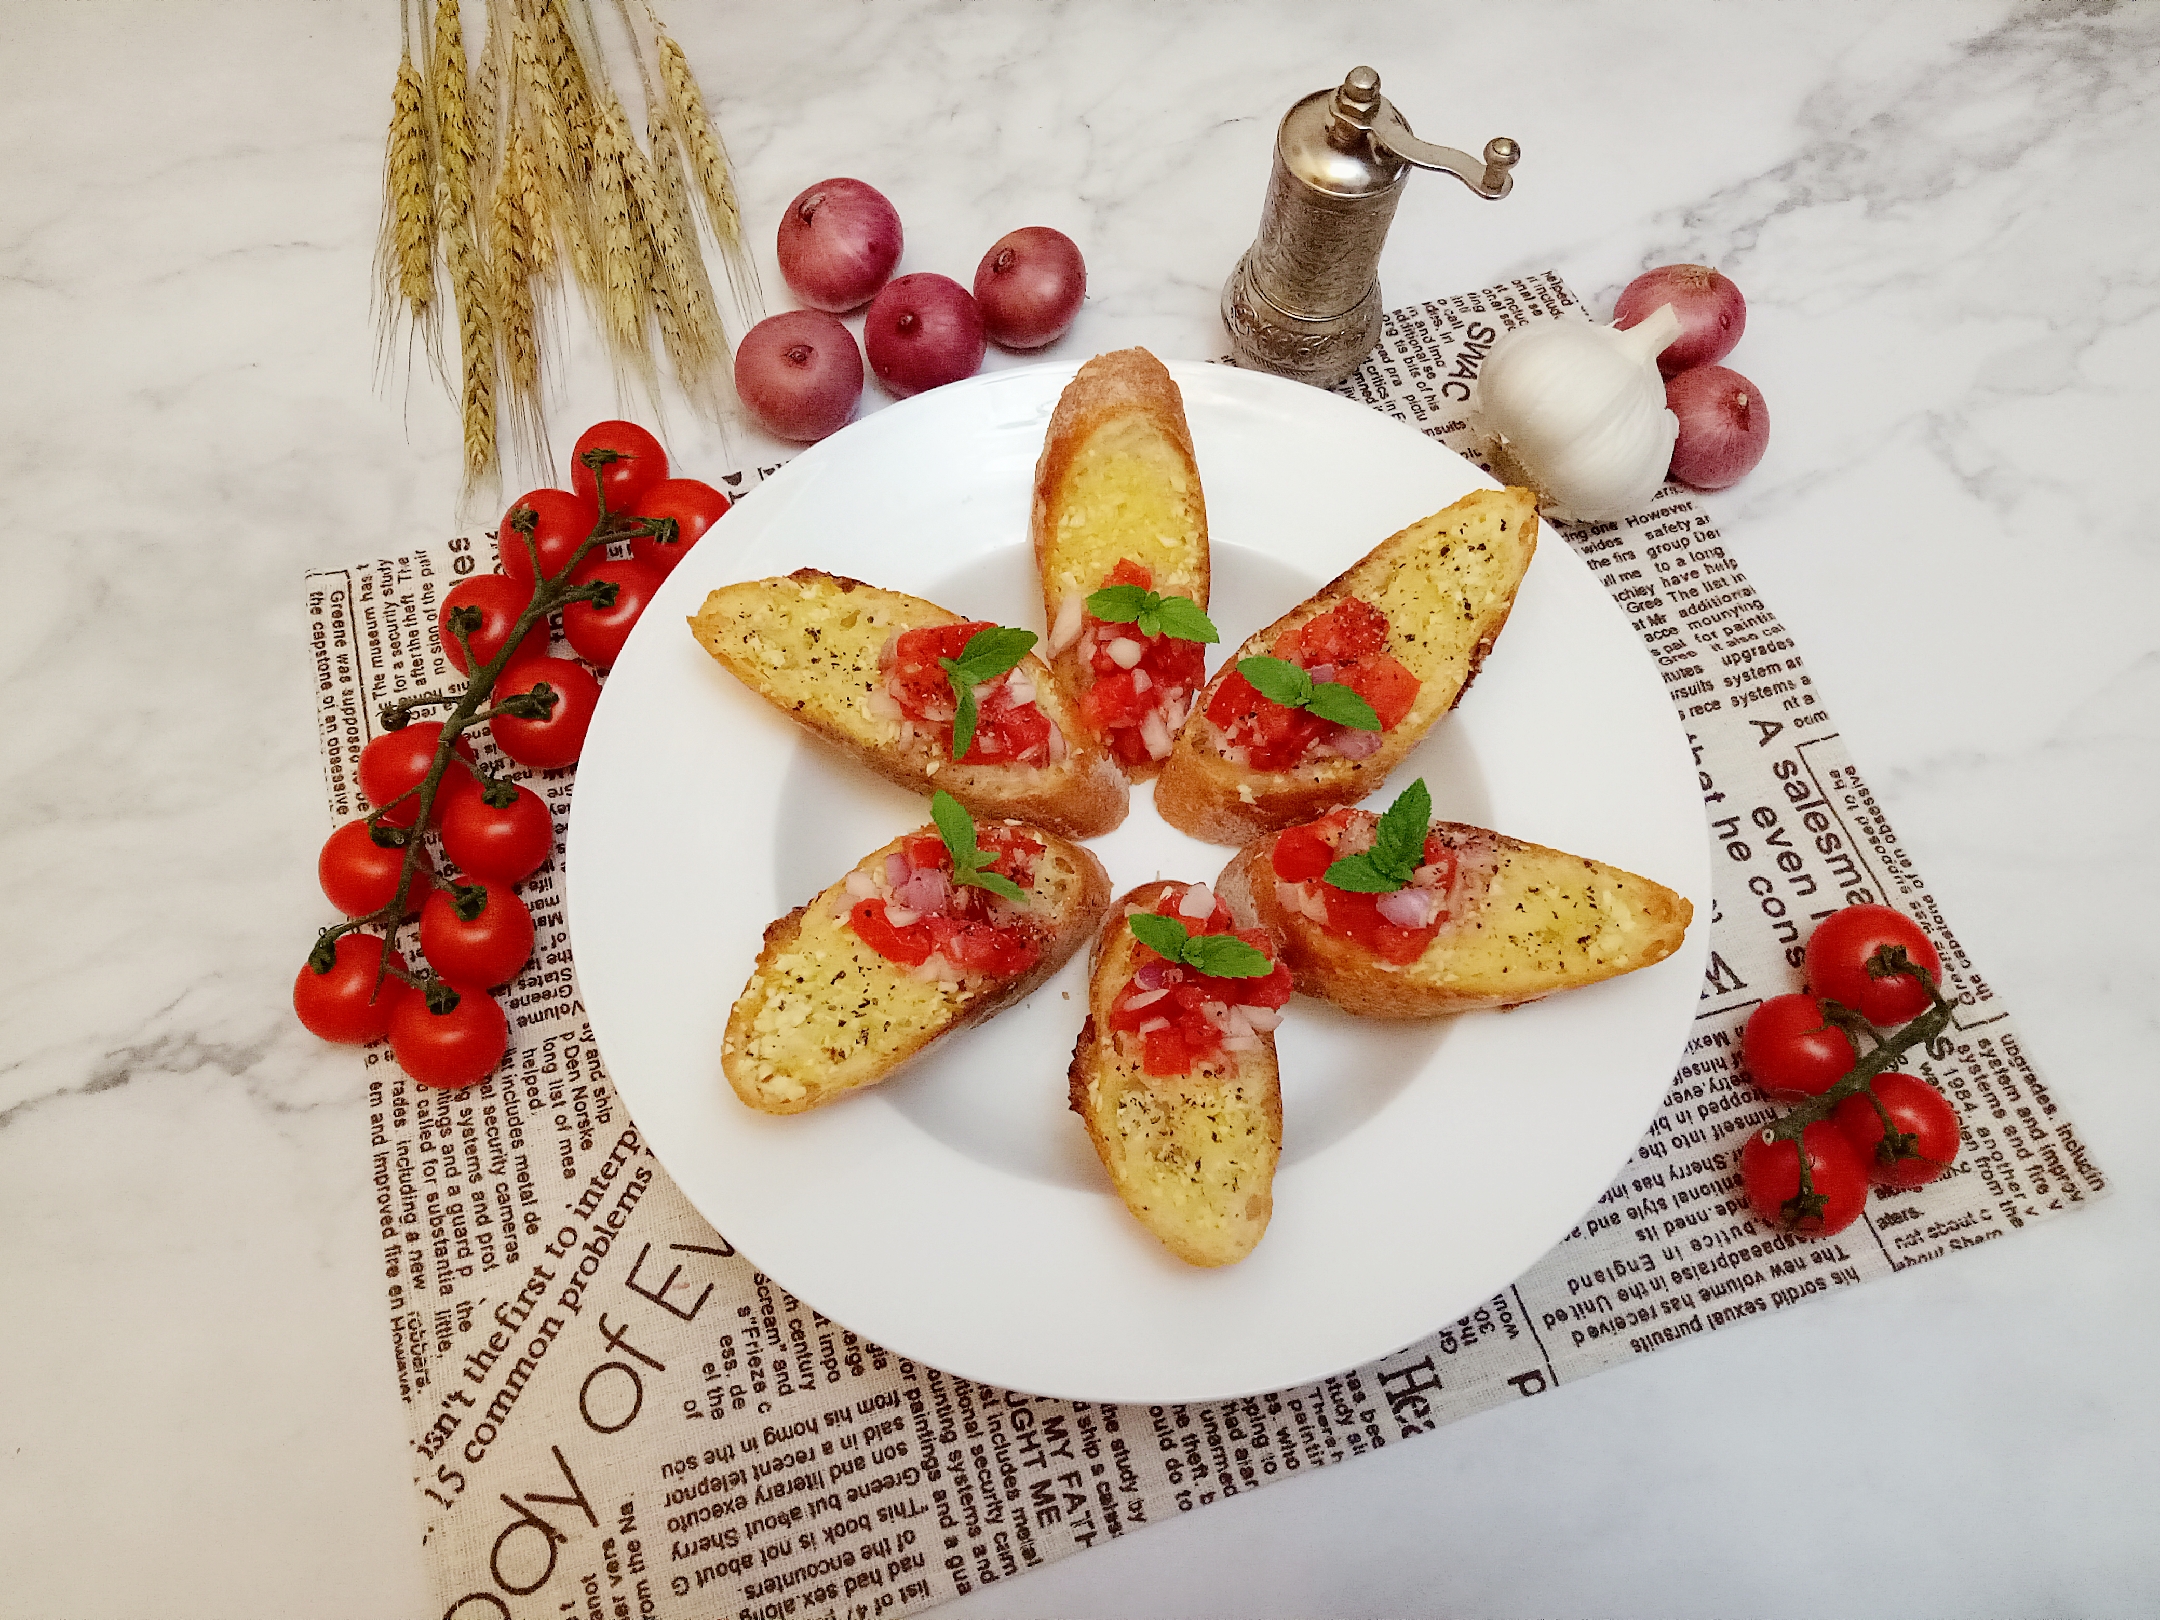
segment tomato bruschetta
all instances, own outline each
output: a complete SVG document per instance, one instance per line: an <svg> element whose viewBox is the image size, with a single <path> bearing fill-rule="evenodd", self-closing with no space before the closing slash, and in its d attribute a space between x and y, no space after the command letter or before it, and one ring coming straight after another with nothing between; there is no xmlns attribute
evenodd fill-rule
<svg viewBox="0 0 2160 1620"><path fill-rule="evenodd" d="M955 799L940 792L933 799L933 821L866 856L843 879L769 927L754 972L728 1016L722 1068L738 1097L751 1108L774 1114L799 1113L883 1080L942 1038L1022 999L1066 962L1093 933L1111 898L1108 875L1091 852L1037 826L1006 819L977 826Z"/></svg>
<svg viewBox="0 0 2160 1620"><path fill-rule="evenodd" d="M1042 587L1051 671L1087 730L1135 780L1157 774L1205 679L1205 645L1218 639L1208 618L1210 560L1204 499L1180 391L1162 363L1142 348L1099 355L1082 366L1053 411L1035 474L1030 531Z"/></svg>
<svg viewBox="0 0 2160 1620"><path fill-rule="evenodd" d="M1524 489L1476 492L1391 537L1315 596L1246 641L1210 683L1178 736L1155 790L1155 806L1168 822L1205 841L1237 845L1359 799L1372 792L1465 692L1503 628L1534 553L1538 529L1535 498Z"/></svg>
<svg viewBox="0 0 2160 1620"><path fill-rule="evenodd" d="M786 576L745 582L714 590L689 623L697 639L723 667L793 720L842 748L878 774L920 793L941 787L979 816L1018 817L1066 837L1092 837L1118 826L1127 813L1130 784L1107 753L1087 735L1032 648L1033 632L969 620L925 600L810 568Z"/></svg>
<svg viewBox="0 0 2160 1620"><path fill-rule="evenodd" d="M1260 1241L1272 1212L1272 1181L1281 1146L1280 1090L1273 1034L1292 983L1264 931L1238 927L1207 885L1157 881L1132 890L1111 908L1094 949L1087 1017L1069 1068L1069 1098L1124 1204L1173 1254L1193 1265L1213 1267L1241 1260Z"/></svg>
<svg viewBox="0 0 2160 1620"><path fill-rule="evenodd" d="M1360 1016L1419 1019L1483 1007L1512 1006L1651 966L1679 948L1693 917L1690 901L1661 884L1614 866L1524 842L1467 824L1430 820L1430 799L1419 779L1383 815L1352 808L1254 840L1233 858L1218 880L1218 893L1241 926L1264 928L1277 945L1298 989Z"/></svg>

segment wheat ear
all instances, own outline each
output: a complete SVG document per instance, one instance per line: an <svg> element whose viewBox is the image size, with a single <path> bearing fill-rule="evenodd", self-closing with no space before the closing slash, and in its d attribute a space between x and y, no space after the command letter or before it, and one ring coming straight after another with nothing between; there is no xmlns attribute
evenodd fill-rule
<svg viewBox="0 0 2160 1620"><path fill-rule="evenodd" d="M746 249L741 230L741 214L724 147L680 44L663 31L649 4L646 11L654 29L659 70L671 122L697 184L696 194L703 204L707 223L722 252L723 266L737 305L754 321L762 308L762 291L755 266Z"/></svg>
<svg viewBox="0 0 2160 1620"><path fill-rule="evenodd" d="M437 0L435 35L430 67L440 160L442 230L459 328L461 368L461 411L465 493L476 493L496 463L495 346L489 310L490 288L479 245L473 190L474 148L467 100L469 86L458 0Z"/></svg>
<svg viewBox="0 0 2160 1620"><path fill-rule="evenodd" d="M531 172L536 165L527 130L514 124L506 137L501 165L494 184L489 215L489 264L510 424L521 449L535 466L542 458L544 426L541 391L541 359L536 322L534 287L539 234L527 212L527 200L536 183Z"/></svg>
<svg viewBox="0 0 2160 1620"><path fill-rule="evenodd" d="M673 222L684 251L685 302L706 324L703 337L704 361L702 380L684 375L681 361L677 361L678 375L686 393L703 412L717 421L723 421L734 401L730 344L698 242L681 154L671 130L656 110L648 123L648 138L652 151L652 166L662 202Z"/></svg>
<svg viewBox="0 0 2160 1620"><path fill-rule="evenodd" d="M604 290L600 309L602 329L618 364L637 373L650 387L653 382L650 355L645 342L645 313L652 283L650 243L637 219L626 167L628 154L636 148L618 99L608 89L597 111L598 122L593 145L592 188L600 246Z"/></svg>
<svg viewBox="0 0 2160 1620"><path fill-rule="evenodd" d="M408 48L403 52L393 91L393 111L386 144L384 207L376 261L378 284L378 327L384 350L402 312L433 362L438 353L433 254L435 231L434 186L424 104L424 85Z"/></svg>
<svg viewBox="0 0 2160 1620"><path fill-rule="evenodd" d="M502 81L501 59L505 43L501 31L496 27L492 4L484 4L487 32L477 71L472 76L470 115L475 155L473 181L476 195L490 189L498 169L500 140L503 124L501 117Z"/></svg>
<svg viewBox="0 0 2160 1620"><path fill-rule="evenodd" d="M581 285L592 286L594 273L581 197L573 180L568 132L556 93L553 75L545 66L526 0L508 0L521 118L530 120L536 145L535 179L543 202L539 208L527 208L538 235L545 236L550 229L559 231L574 275ZM552 270L553 253L545 255Z"/></svg>

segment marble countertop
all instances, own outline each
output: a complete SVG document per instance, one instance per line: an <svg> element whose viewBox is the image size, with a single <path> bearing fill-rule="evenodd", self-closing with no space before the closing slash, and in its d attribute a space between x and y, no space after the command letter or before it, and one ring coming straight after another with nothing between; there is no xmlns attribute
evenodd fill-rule
<svg viewBox="0 0 2160 1620"><path fill-rule="evenodd" d="M675 3L672 20L718 109L769 280L776 211L813 178L860 173L896 198L910 233L904 267L966 275L989 240L1024 222L1060 226L1087 250L1092 296L1059 357L1140 342L1177 358L1222 353L1216 290L1254 230L1274 122L1292 101L1367 60L1422 135L1471 148L1504 131L1525 149L1514 198L1484 206L1441 179L1412 181L1382 266L1391 305L1554 267L1599 313L1640 268L1680 259L1719 264L1751 300L1740 367L1765 389L1776 427L1762 467L1702 505L1802 649L1852 752L2114 1188L2073 1220L1712 1337L1136 1535L952 1604L954 1616L2147 1614L2160 1607L2155 1180L2160 641L2159 430L2160 13L2104 4L1358 5L872 0L785 7ZM301 572L447 533L457 516L453 413L433 385L378 374L368 298L396 7L24 0L0 10L0 309L6 333L0 464L10 494L0 941L0 1615L409 1618L430 1613L371 1235L356 1065L293 1024L286 988L321 912L311 864L324 830L298 590ZM549 418L562 442L618 404L589 340L574 338ZM718 436L683 417L666 425L679 463L721 465Z"/></svg>

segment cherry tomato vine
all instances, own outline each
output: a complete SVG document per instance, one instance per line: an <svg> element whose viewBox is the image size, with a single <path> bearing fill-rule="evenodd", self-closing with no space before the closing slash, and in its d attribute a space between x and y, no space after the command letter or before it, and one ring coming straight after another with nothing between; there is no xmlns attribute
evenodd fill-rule
<svg viewBox="0 0 2160 1620"><path fill-rule="evenodd" d="M1859 1217L1869 1185L1908 1189L1938 1178L1956 1157L1958 1132L1955 1109L1924 1081L1897 1071L1906 1053L1919 1046L1940 1057L1954 1007L1939 991L1940 959L1914 925L1886 908L1853 906L1826 923L1808 952L1811 994L1774 997L1757 1008L1743 1036L1743 1055L1759 1085L1777 1095L1807 1094L1781 1118L1753 1134L1741 1151L1742 1189L1757 1217L1789 1231L1825 1235L1842 1230ZM1851 1004L1825 993L1832 990L1880 1016L1919 1013L1887 1036Z"/></svg>
<svg viewBox="0 0 2160 1620"><path fill-rule="evenodd" d="M396 1060L421 1084L456 1089L487 1078L508 1048L508 1021L489 990L520 972L532 949L534 924L512 887L543 864L552 847L552 827L537 794L481 769L464 733L486 723L510 758L540 769L574 762L599 688L584 665L547 655L550 616L563 611L602 616L609 662L662 570L648 563L602 567L611 541L663 548L671 561L699 537L675 515L638 516L621 510L666 473L665 453L647 432L628 423L602 423L579 440L573 491L535 490L511 507L497 536L502 574L479 576L480 590L453 589L437 623L445 655L468 679L462 692L435 689L382 705L381 734L363 755L361 777L372 811L334 832L319 865L325 892L342 910L365 908L320 932L294 985L294 1008L304 1026L326 1040L361 1044L389 1035ZM395 946L399 928L417 916L426 969L410 971ZM437 825L461 877L436 871L421 834ZM715 518L730 504L717 490L686 480ZM413 724L416 711L447 710L440 720ZM581 540L564 519L571 513L588 526ZM623 595L639 597L628 613L614 611Z"/></svg>

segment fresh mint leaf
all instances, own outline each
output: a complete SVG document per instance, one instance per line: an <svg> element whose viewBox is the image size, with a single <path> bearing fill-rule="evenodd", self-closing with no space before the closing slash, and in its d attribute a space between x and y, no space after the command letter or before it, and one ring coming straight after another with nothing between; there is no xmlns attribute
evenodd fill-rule
<svg viewBox="0 0 2160 1620"><path fill-rule="evenodd" d="M1357 730L1375 732L1382 730L1378 716L1369 703L1349 686L1335 682L1312 682L1311 693L1303 706L1320 718Z"/></svg>
<svg viewBox="0 0 2160 1620"><path fill-rule="evenodd" d="M932 794L932 816L952 862L953 880L956 884L980 887L1011 901L1025 904L1029 896L1011 878L987 869L988 863L995 858L992 852L978 847L974 822L968 810L941 788Z"/></svg>
<svg viewBox="0 0 2160 1620"><path fill-rule="evenodd" d="M1144 912L1131 915L1128 919L1129 929L1139 941L1174 964L1182 962L1189 937L1186 927L1172 918Z"/></svg>
<svg viewBox="0 0 2160 1620"><path fill-rule="evenodd" d="M971 635L958 660L941 658L938 663L947 672L955 700L952 759L961 760L972 744L979 714L973 688L1010 672L1026 655L1038 639L1033 632L1016 627L995 626Z"/></svg>
<svg viewBox="0 0 2160 1620"><path fill-rule="evenodd" d="M1087 612L1107 623L1127 623L1135 621L1141 614L1151 593L1141 586L1125 584L1102 587L1088 596L1085 603Z"/></svg>
<svg viewBox="0 0 2160 1620"><path fill-rule="evenodd" d="M1431 796L1421 777L1404 789L1377 821L1373 845L1366 851L1333 861L1322 877L1325 883L1347 892L1377 894L1394 892L1407 886L1423 861L1423 850L1431 819Z"/></svg>
<svg viewBox="0 0 2160 1620"><path fill-rule="evenodd" d="M1274 966L1266 953L1232 935L1210 934L1189 938L1184 951L1184 962L1205 976L1221 978L1243 978L1266 976Z"/></svg>
<svg viewBox="0 0 2160 1620"><path fill-rule="evenodd" d="M1220 642L1219 632L1201 608L1191 598L1173 595L1161 598L1156 612L1163 632L1176 639L1208 644Z"/></svg>
<svg viewBox="0 0 2160 1620"><path fill-rule="evenodd" d="M1314 684L1309 674L1301 667L1288 661L1267 656L1254 656L1239 660L1236 666L1238 673L1268 700L1289 708L1304 708L1312 697Z"/></svg>
<svg viewBox="0 0 2160 1620"><path fill-rule="evenodd" d="M1376 866L1406 882L1423 861L1423 850L1432 815L1431 797L1423 778L1418 778L1406 787L1380 818L1372 851Z"/></svg>
<svg viewBox="0 0 2160 1620"><path fill-rule="evenodd" d="M1367 852L1340 858L1330 864L1323 876L1323 882L1338 889L1354 893L1377 894L1392 893L1406 886L1407 880L1382 872Z"/></svg>

